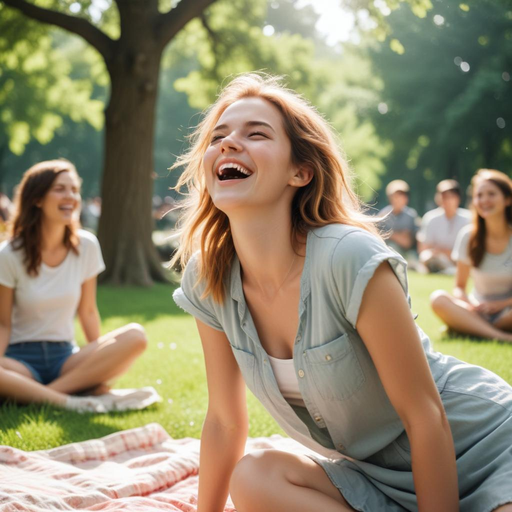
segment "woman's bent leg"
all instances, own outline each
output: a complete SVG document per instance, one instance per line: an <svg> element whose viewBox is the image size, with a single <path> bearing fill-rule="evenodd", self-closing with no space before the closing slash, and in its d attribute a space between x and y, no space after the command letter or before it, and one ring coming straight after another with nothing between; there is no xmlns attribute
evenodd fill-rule
<svg viewBox="0 0 512 512"><path fill-rule="evenodd" d="M22 363L8 358L2 357L0 360L0 396L7 398L11 398L20 403L43 403L45 402L60 406L64 406L68 396L58 391L53 390L34 380L29 371Z"/></svg>
<svg viewBox="0 0 512 512"><path fill-rule="evenodd" d="M321 467L306 456L292 454L275 450L263 450L246 455L240 460L233 473L230 484L230 494L238 512L290 512L312 512L320 510L324 512L347 512L353 510L347 503Z"/></svg>
<svg viewBox="0 0 512 512"><path fill-rule="evenodd" d="M512 311L509 311L508 313L502 316L494 323L494 327L504 331L512 332Z"/></svg>
<svg viewBox="0 0 512 512"><path fill-rule="evenodd" d="M495 327L480 316L477 312L471 311L466 303L455 298L444 291L435 291L430 297L432 309L443 321L447 326L458 332L483 338L496 339L503 341L512 342L512 335Z"/></svg>
<svg viewBox="0 0 512 512"><path fill-rule="evenodd" d="M139 324L130 324L103 336L96 341L90 343L81 349L78 353L74 354L64 363L60 376L47 386L53 389L65 393L76 393L105 383L125 372L146 348L147 342L144 330Z"/></svg>

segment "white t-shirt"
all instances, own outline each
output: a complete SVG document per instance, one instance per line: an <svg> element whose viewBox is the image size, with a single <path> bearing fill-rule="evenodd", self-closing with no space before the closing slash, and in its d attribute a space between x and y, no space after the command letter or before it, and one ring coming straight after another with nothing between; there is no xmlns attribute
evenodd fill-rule
<svg viewBox="0 0 512 512"><path fill-rule="evenodd" d="M509 243L503 252L499 254L493 254L486 252L482 261L478 268L473 267L468 252L468 245L472 226L467 226L461 230L457 239L452 255L453 261L460 261L470 266L475 288L474 295L479 301L486 300L495 300L512 296L512 235L509 239Z"/></svg>
<svg viewBox="0 0 512 512"><path fill-rule="evenodd" d="M443 208L437 208L426 213L422 219L421 228L418 234L418 241L433 246L444 249L452 250L456 241L457 236L461 229L471 222L471 214L469 210L461 208L457 209L456 213L452 218L448 219Z"/></svg>
<svg viewBox="0 0 512 512"><path fill-rule="evenodd" d="M10 242L6 241L0 244L0 285L14 289L13 307L12 311L10 344L28 341L74 341L74 320L81 296L81 285L87 280L97 275L105 269L100 247L97 238L87 231L78 230L80 241L77 255L71 249L62 263L56 267L50 267L42 263L37 277L29 275L23 262L24 256L23 250L14 250Z"/></svg>

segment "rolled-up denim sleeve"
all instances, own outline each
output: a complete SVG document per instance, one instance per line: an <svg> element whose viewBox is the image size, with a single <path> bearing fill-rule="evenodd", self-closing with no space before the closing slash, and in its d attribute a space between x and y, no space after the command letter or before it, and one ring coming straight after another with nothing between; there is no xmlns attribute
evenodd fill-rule
<svg viewBox="0 0 512 512"><path fill-rule="evenodd" d="M369 233L358 230L347 235L338 242L333 252L331 262L332 275L340 297L344 315L355 330L364 293L368 284L378 267L385 261L389 263L406 295L410 307L410 301L406 271L407 263L400 255L387 246L377 237Z"/></svg>
<svg viewBox="0 0 512 512"><path fill-rule="evenodd" d="M202 296L205 288L204 283L198 282L198 273L199 253L196 253L190 260L187 265L182 276L181 287L174 292L173 297L176 304L182 309L210 327L220 331L224 330L217 317L215 306L211 297L203 298Z"/></svg>

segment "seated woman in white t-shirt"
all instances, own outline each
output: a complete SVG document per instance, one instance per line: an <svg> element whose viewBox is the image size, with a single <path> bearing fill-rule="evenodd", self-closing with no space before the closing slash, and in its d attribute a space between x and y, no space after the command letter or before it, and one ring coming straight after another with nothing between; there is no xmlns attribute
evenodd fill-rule
<svg viewBox="0 0 512 512"><path fill-rule="evenodd" d="M433 293L431 297L431 304L434 311L450 328L461 333L479 337L512 342L512 179L497 170L480 169L472 180L474 219L472 224L460 230L451 258L457 262L456 279L456 286L452 295L440 290ZM471 273L474 283L474 291L469 297L466 293L466 284Z"/></svg>
<svg viewBox="0 0 512 512"><path fill-rule="evenodd" d="M97 394L107 391L109 381L124 372L145 349L147 343L143 328L137 324L130 324L100 337L100 319L96 302L96 276L105 269L98 241L93 235L78 228L78 212L80 204L80 179L74 166L64 159L38 163L26 171L18 189L9 239L0 245L0 397L9 398L21 403L45 402L80 411L102 412L104 407L96 398L69 396L78 392ZM81 349L74 342L74 318L77 313L87 342Z"/></svg>

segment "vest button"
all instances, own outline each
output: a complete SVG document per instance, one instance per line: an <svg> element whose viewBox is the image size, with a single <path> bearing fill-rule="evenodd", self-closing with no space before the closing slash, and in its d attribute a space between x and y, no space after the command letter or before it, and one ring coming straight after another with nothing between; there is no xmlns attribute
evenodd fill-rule
<svg viewBox="0 0 512 512"><path fill-rule="evenodd" d="M320 416L315 416L315 418L314 418L316 422L320 422L322 421L322 417Z"/></svg>
<svg viewBox="0 0 512 512"><path fill-rule="evenodd" d="M346 449L345 448L343 444L339 443L337 446L338 450L342 451Z"/></svg>
<svg viewBox="0 0 512 512"><path fill-rule="evenodd" d="M328 361L332 360L332 356L329 354L328 353L325 357L325 360Z"/></svg>
<svg viewBox="0 0 512 512"><path fill-rule="evenodd" d="M301 368L298 372L299 377L302 378L304 377L305 373Z"/></svg>

